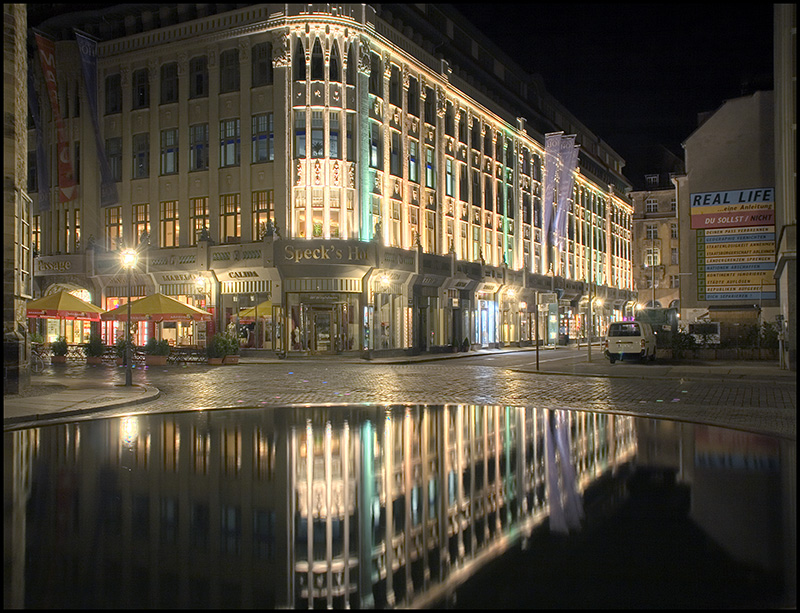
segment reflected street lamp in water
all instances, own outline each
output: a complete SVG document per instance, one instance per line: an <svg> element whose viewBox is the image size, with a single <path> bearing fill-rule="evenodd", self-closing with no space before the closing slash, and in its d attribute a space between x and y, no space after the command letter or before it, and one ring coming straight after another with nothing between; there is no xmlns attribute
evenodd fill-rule
<svg viewBox="0 0 800 613"><path fill-rule="evenodd" d="M132 269L136 266L138 258L137 252L133 249L124 249L121 254L122 267L127 269L127 285L128 293L126 326L125 347L126 375L125 386L132 386L132 367L131 344L130 332L131 322L131 286Z"/></svg>

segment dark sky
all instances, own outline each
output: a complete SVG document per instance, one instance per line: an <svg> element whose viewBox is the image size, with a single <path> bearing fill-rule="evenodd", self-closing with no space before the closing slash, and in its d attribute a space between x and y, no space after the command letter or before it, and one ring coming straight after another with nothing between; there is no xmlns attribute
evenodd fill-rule
<svg viewBox="0 0 800 613"><path fill-rule="evenodd" d="M773 6L768 3L731 4L727 3L691 4L503 4L484 3L454 5L527 72L541 74L547 88L568 110L625 158L630 171L636 168L636 158L642 150L661 143L683 159L681 143L696 129L698 113L717 110L725 100L741 96L743 83L758 83L754 89L772 89Z"/></svg>

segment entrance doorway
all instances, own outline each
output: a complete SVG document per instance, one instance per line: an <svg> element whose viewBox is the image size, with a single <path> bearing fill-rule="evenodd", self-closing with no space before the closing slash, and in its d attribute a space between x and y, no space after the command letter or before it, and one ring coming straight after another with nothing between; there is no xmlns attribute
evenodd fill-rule
<svg viewBox="0 0 800 613"><path fill-rule="evenodd" d="M313 351L320 353L328 353L332 351L332 338L331 331L332 309L315 308L313 310L313 336L314 344Z"/></svg>

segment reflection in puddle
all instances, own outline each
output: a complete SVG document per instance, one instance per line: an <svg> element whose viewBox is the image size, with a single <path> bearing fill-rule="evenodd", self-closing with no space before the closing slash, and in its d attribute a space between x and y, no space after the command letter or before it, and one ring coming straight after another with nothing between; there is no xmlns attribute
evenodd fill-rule
<svg viewBox="0 0 800 613"><path fill-rule="evenodd" d="M5 434L6 607L365 607L422 606L434 603L477 568L540 529L577 532L583 523L585 497L591 493L592 508L615 506L628 496L626 477L643 467L655 468L692 487L692 518L735 557L779 573L786 566L781 543L794 534L794 521L781 513L781 477L786 481L783 456L790 451L793 474L794 443L712 428L607 414L497 406L456 405L263 409L131 416L18 431Z"/></svg>

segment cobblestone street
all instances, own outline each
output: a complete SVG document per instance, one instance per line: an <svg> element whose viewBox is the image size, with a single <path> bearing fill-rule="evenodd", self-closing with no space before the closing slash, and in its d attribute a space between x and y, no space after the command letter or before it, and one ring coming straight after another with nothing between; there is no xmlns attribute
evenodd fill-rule
<svg viewBox="0 0 800 613"><path fill-rule="evenodd" d="M160 398L135 406L136 413L235 407L250 407L311 404L504 404L537 407L621 412L646 416L656 416L743 428L794 437L796 416L796 382L791 378L760 380L756 377L740 378L704 377L680 379L654 376L656 371L637 370L637 365L616 372L627 376L606 377L547 374L519 364L508 367L475 359L406 364L384 364L329 360L315 361L291 360L274 363L242 363L234 367L212 367L200 365L136 368L133 383L157 387L161 392ZM96 371L82 365L74 365L54 374L50 368L37 381L55 384L72 381L74 385L88 378L96 382L98 375L110 381L123 382L123 368L99 367Z"/></svg>

